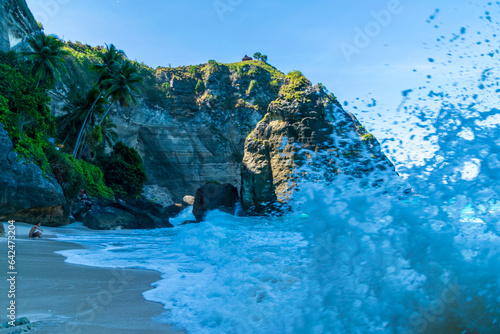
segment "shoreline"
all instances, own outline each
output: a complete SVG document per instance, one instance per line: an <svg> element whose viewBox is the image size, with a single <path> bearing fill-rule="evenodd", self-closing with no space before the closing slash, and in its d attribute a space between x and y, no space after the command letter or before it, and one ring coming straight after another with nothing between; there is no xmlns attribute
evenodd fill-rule
<svg viewBox="0 0 500 334"><path fill-rule="evenodd" d="M16 297L16 319L27 317L34 326L31 332L56 334L63 333L117 333L186 333L182 331L178 331L168 324L160 322L162 314L167 311L162 304L145 300L141 293L153 289L152 283L161 280L161 275L158 271L140 269L105 268L65 263L66 257L54 252L85 247L72 242L60 241L52 234L58 228L46 228L43 239L30 240L25 232L30 226L26 224L16 223ZM7 238L0 238L0 246L5 257L0 267L4 273L8 273L7 252ZM0 282L0 293L7 295L9 289L7 280ZM0 307L4 310L8 309L10 298L1 298ZM7 321L7 313L0 315L1 322Z"/></svg>

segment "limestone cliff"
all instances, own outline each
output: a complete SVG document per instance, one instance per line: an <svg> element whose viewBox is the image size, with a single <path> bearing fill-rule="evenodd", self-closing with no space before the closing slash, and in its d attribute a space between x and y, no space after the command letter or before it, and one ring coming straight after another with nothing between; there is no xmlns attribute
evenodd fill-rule
<svg viewBox="0 0 500 334"><path fill-rule="evenodd" d="M238 63L224 64L210 61L203 65L153 69L139 63L135 63L144 79L138 105L113 110L111 114L121 140L138 150L143 159L149 182L145 188L145 197L166 206L182 202L183 196L195 194L200 185L213 181L233 184L242 190L244 203L248 208L264 202L285 201L290 192L290 179L306 157L297 153L302 148L314 151L331 151L331 172L356 176L365 175L376 169L395 169L381 151L377 140L363 128L353 115L345 112L332 94L327 94L321 86L313 87L307 79L293 71L284 82L285 75L266 63L259 61L243 61ZM68 73L52 95L52 112L60 115L65 102L65 96L74 89L85 91L95 79L95 74L86 70L91 63L99 59L94 55L102 49L78 43L68 43L72 56L67 59ZM242 162L246 166L241 174Z"/></svg>
<svg viewBox="0 0 500 334"><path fill-rule="evenodd" d="M69 208L60 185L50 176L44 176L40 168L33 163L28 163L22 160L18 160L17 154L13 150L13 145L6 131L0 123L0 168L1 172L0 177L0 221L15 220L30 223L35 223L39 222L44 225L53 226L65 225L69 223Z"/></svg>
<svg viewBox="0 0 500 334"><path fill-rule="evenodd" d="M39 29L38 25L31 12L28 8L25 0L0 0L0 51L8 51L12 48L21 43L23 39Z"/></svg>
<svg viewBox="0 0 500 334"><path fill-rule="evenodd" d="M297 172L306 161L314 156L319 156L321 172L327 172L321 176L331 180L338 174L345 174L357 178L362 178L376 171L394 171L394 167L381 151L378 141L364 129L352 114L346 113L331 94L327 94L321 85L313 87L309 81L299 72L295 71L286 76L277 99L270 104L268 111L263 120L259 122L254 131L246 138L242 172L242 203L244 208L255 213L261 213L270 207L269 203L279 202L285 204L297 186L296 178L301 177ZM381 178L374 178L368 186L381 182Z"/></svg>
<svg viewBox="0 0 500 334"><path fill-rule="evenodd" d="M241 183L241 166L245 139L265 113L270 102L276 99L284 74L267 64L259 61L248 61L224 65L211 60L207 64L174 68L166 68L160 67L155 70L141 64L136 64L145 78L138 104L127 109L116 109L110 113L117 126L116 131L122 141L138 150L142 157L149 181L145 188L145 197L168 206L175 202L180 203L185 195L194 195L199 186L211 181L232 184L239 187ZM78 77L83 72L75 59L82 58L83 53L79 52L66 61L69 68L69 74L52 94L52 111L56 114L61 114L65 94L71 90L71 86L77 85L82 89L81 85L93 79L91 72L86 77ZM76 47L73 43L72 48L83 50L85 46ZM86 51L90 54L94 51Z"/></svg>
<svg viewBox="0 0 500 334"><path fill-rule="evenodd" d="M128 144L136 147L142 156L150 184L155 186L146 188L146 194L152 190L151 197L158 193L170 192L174 201L181 201L185 195L193 195L202 184L213 180L222 183L241 184L240 169L245 138L265 113L268 104L276 98L282 74L263 63L253 62L226 65L213 62L205 65L173 69L167 68L156 69L157 82L165 91L164 107L152 107L142 104L129 111L123 109L122 114L115 114L114 120L118 126L118 133Z"/></svg>

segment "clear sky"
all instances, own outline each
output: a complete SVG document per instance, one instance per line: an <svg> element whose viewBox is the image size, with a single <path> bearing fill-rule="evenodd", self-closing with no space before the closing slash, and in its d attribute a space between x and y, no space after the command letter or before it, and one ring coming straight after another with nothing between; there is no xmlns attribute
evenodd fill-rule
<svg viewBox="0 0 500 334"><path fill-rule="evenodd" d="M36 18L44 24L46 33L53 33L66 40L79 41L93 45L111 43L124 50L129 57L152 66L173 66L206 63L210 58L225 63L239 61L245 54L252 55L257 51L268 55L269 63L286 73L292 70L300 70L314 83L321 82L343 102L348 101L346 109L352 111L376 133L382 129L382 124L395 115L404 90L429 90L447 86L452 87L455 81L466 80L479 74L470 72L478 61L472 54L488 51L489 43L483 41L482 32L494 36L499 29L495 20L500 11L497 1L421 0L346 0L327 1L210 0L26 0Z"/></svg>

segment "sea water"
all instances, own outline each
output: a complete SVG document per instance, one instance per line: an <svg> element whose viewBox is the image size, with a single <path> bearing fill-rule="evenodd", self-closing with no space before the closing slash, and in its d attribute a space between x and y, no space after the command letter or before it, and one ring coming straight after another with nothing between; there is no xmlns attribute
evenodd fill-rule
<svg viewBox="0 0 500 334"><path fill-rule="evenodd" d="M91 231L81 227L58 234L59 239L83 244L87 248L60 252L72 263L95 266L157 270L163 275L143 297L148 300L162 303L166 310L160 320L196 334L202 333L500 333L500 117L498 92L500 88L498 71L491 67L494 51L480 54L485 61L460 70L456 77L459 84L439 88L442 92L423 90L411 99L403 91L405 99L397 112L401 121L395 122L381 141L385 151L397 165L400 178L391 173L366 176L374 180L382 178L386 181L377 188L368 188L355 179L340 175L333 180L321 174L329 160L322 153L306 152L310 160L299 172L304 176L291 200L293 210L278 217L237 217L216 211L210 212L204 223L180 226L184 220L193 219L189 208L172 221L174 228L151 230ZM413 161L416 151L398 143L400 137L410 132L422 158ZM463 38L453 40L454 44L472 42ZM458 55L460 59L478 57L462 53ZM467 49L469 53L477 52L477 43L473 40L475 47ZM413 159L392 159L408 155Z"/></svg>
<svg viewBox="0 0 500 334"><path fill-rule="evenodd" d="M371 189L346 176L339 175L335 180L321 180L321 154L310 159L316 161L302 168L308 172L291 200L295 210L278 217L238 217L217 211L210 212L204 223L180 226L184 220L193 219L189 208L171 222L176 226L169 229L95 232L81 228L58 234L59 239L83 244L87 248L60 252L72 263L96 266L152 269L162 273L162 279L143 294L145 299L162 303L166 310L161 320L193 333L500 333L500 182L500 127L491 120L499 114L498 110L479 111L468 105L464 110L445 104L433 124L437 129L434 155L422 164L400 169L401 178L388 173L382 186ZM460 136L466 127L469 136Z"/></svg>

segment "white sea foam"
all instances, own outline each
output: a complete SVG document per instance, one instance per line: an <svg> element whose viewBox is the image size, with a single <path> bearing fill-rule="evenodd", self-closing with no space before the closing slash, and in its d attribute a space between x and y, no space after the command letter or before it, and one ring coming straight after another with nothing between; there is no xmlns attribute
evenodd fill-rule
<svg viewBox="0 0 500 334"><path fill-rule="evenodd" d="M88 248L61 252L69 262L97 266L145 268L162 272L162 279L143 295L146 299L163 303L167 309L164 320L192 333L489 333L500 333L500 177L499 150L500 124L491 121L499 118L497 89L500 76L480 66L475 71L486 73L480 80L481 97L467 92L475 90L478 83L463 88L453 97L448 94L430 94L404 99L412 120L404 126L422 129L422 137L416 146L431 147L417 164L407 160L397 166L405 182L392 182L394 175L386 175L383 187L367 189L353 180L339 175L334 181L317 182L304 179L292 199L296 211L280 218L252 218L236 217L216 211L209 213L205 223L179 226L191 216L188 209L172 221L175 228L146 231L92 231L81 228L59 234L60 239L84 244ZM310 176L322 178L321 153L315 156L320 160L304 167ZM402 193L406 185L414 190L412 195Z"/></svg>
<svg viewBox="0 0 500 334"><path fill-rule="evenodd" d="M162 303L168 311L163 320L195 333L401 333L478 331L483 333L500 332L498 294L500 296L499 167L488 163L486 152L498 152L498 146L489 138L500 138L499 127L473 127L474 141L460 137L461 127L443 123L438 128L442 132L437 142L439 154L424 165L406 169L407 181L418 195L404 195L401 182L386 181L383 187L367 189L340 175L334 181L312 182L304 180L293 198L296 211L280 218L255 218L235 217L218 211L210 212L204 223L180 226L183 220L192 218L189 208L173 221L175 228L146 231L92 231L80 226L70 226L58 238L86 245L85 249L62 251L68 262L96 266L144 268L160 271L163 279L153 284L154 289L144 292L145 299ZM467 127L472 122L459 109L443 108L444 117L458 119ZM464 178L456 167L477 159L477 175ZM318 163L311 163L309 173L318 177ZM499 111L493 110L486 117Z"/></svg>

